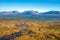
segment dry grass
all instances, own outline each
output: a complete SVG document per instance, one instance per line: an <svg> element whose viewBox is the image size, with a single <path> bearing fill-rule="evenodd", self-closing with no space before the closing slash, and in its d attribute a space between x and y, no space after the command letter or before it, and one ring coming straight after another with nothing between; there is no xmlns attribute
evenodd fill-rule
<svg viewBox="0 0 60 40"><path fill-rule="evenodd" d="M13 39L14 40L60 40L60 22L33 22L27 21L23 21L17 20L19 21L15 20L13 21L1 21L0 24L0 28L1 26L0 31L0 37L2 37L6 35L10 35L16 32L22 31L22 35ZM19 24L27 24L25 28L21 26L19 27L15 26L17 25L21 25ZM23 30L24 30L24 31L23 32Z"/></svg>

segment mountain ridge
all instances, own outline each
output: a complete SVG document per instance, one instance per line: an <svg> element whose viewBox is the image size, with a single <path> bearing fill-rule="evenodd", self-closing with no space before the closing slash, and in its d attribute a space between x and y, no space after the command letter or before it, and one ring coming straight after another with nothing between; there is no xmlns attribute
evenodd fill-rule
<svg viewBox="0 0 60 40"><path fill-rule="evenodd" d="M59 21L60 23L60 11L51 11L40 13L37 11L26 11L22 12L16 11L7 11L9 12L5 11L7 12L0 12L0 20L24 20L37 21L43 21L41 22L50 21L48 22L53 21Z"/></svg>

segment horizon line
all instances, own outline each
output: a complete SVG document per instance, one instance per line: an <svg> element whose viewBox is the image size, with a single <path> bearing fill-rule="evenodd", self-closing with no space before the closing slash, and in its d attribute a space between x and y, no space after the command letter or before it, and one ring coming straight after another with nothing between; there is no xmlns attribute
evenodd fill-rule
<svg viewBox="0 0 60 40"><path fill-rule="evenodd" d="M5 12L14 11L21 12L28 11L32 11L43 12L54 11L60 11L60 10L53 10L43 11L31 10L26 10L22 11L18 10L7 10L1 11L0 9L0 12Z"/></svg>

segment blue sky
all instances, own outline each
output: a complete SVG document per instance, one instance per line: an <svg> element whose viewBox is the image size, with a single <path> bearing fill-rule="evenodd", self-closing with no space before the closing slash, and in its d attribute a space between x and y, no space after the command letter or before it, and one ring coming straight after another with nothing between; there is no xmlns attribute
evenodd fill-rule
<svg viewBox="0 0 60 40"><path fill-rule="evenodd" d="M22 12L23 11L28 10L32 10L42 12L44 12L52 10L60 11L60 0L0 0L0 11L10 11L17 10Z"/></svg>

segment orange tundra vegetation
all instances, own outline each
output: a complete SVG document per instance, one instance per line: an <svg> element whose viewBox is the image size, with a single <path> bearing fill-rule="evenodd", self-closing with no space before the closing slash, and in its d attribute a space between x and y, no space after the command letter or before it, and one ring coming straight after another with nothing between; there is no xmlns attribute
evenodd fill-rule
<svg viewBox="0 0 60 40"><path fill-rule="evenodd" d="M11 20L13 21L9 20L11 21L0 21L0 40L3 40L1 39L5 40L4 39L9 40L60 40L60 22L34 22L30 21L18 20ZM5 38L5 37L6 37L7 38Z"/></svg>

